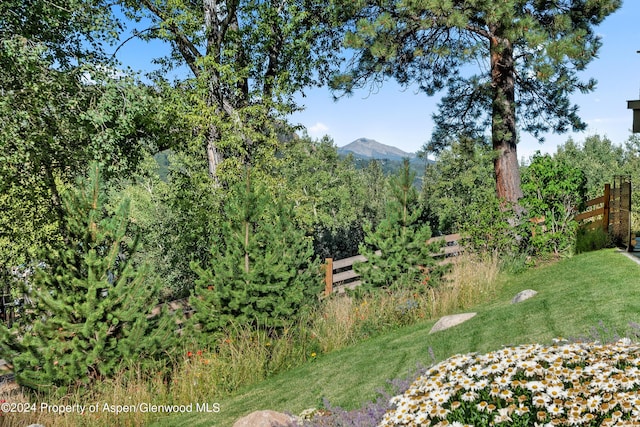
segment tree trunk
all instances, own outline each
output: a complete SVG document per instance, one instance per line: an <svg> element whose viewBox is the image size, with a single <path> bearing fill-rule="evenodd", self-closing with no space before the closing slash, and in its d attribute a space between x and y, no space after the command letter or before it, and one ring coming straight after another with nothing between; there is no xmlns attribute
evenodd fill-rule
<svg viewBox="0 0 640 427"><path fill-rule="evenodd" d="M515 66L513 56L513 48L509 40L495 36L490 39L491 57L491 75L493 92L492 115L492 144L497 156L494 163L497 193L498 197L516 205L522 196L520 173L517 155L517 145L515 99ZM499 35L499 30L492 32Z"/></svg>
<svg viewBox="0 0 640 427"><path fill-rule="evenodd" d="M223 159L222 154L217 146L218 140L218 133L216 127L213 125L211 125L207 138L206 146L209 178L210 177L213 181L216 187L220 185L217 175L218 166L219 166Z"/></svg>
<svg viewBox="0 0 640 427"><path fill-rule="evenodd" d="M220 53L222 41L228 23L225 24L218 13L220 8L216 0L203 0L203 8L206 37L206 55L212 57L216 64L220 62ZM206 150L209 175L217 188L220 184L217 175L218 167L223 160L223 155L218 146L220 134L216 126L211 123L206 138ZM214 67L208 66L206 77L208 81L207 107L220 112L220 95L221 97L220 79L217 71Z"/></svg>

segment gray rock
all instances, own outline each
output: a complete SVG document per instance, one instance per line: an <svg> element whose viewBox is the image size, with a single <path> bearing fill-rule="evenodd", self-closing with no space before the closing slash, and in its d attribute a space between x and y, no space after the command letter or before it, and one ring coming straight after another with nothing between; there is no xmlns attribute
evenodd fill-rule
<svg viewBox="0 0 640 427"><path fill-rule="evenodd" d="M511 301L512 304L518 303L533 297L534 296L538 293L534 290L528 289L518 293Z"/></svg>
<svg viewBox="0 0 640 427"><path fill-rule="evenodd" d="M294 418L288 415L274 411L268 410L260 410L252 413L236 421L233 425L233 427L288 427L293 425L296 421Z"/></svg>
<svg viewBox="0 0 640 427"><path fill-rule="evenodd" d="M441 317L432 328L429 333L430 334L453 327L470 319L476 315L476 313L461 313L463 314L458 314Z"/></svg>

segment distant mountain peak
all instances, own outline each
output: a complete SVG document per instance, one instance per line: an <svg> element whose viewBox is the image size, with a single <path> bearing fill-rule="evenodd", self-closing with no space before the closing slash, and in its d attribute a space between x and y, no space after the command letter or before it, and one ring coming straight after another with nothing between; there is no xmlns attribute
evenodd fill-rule
<svg viewBox="0 0 640 427"><path fill-rule="evenodd" d="M360 138L342 147L337 148L340 154L347 154L351 153L357 156L375 159L386 159L397 160L405 158L413 158L417 156L413 153L408 153L396 147L384 144L381 143L373 139L365 138Z"/></svg>

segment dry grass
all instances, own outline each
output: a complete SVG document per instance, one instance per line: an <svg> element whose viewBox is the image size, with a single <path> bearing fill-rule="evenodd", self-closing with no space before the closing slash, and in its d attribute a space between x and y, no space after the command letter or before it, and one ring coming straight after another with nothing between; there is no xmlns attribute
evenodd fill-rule
<svg viewBox="0 0 640 427"><path fill-rule="evenodd" d="M355 297L344 295L335 295L323 301L319 308L312 318L310 329L312 339L316 340L321 352L326 353L345 347L359 341L392 329L410 324L429 317L430 303L428 294L414 290L397 290L392 292L383 290L379 290Z"/></svg>
<svg viewBox="0 0 640 427"><path fill-rule="evenodd" d="M241 387L246 386L315 358L318 354L328 353L351 345L363 339L425 319L434 318L461 310L488 299L496 291L499 266L497 257L478 258L464 256L459 258L440 286L435 288L388 291L380 290L358 296L336 295L326 299L303 318L280 331L257 331L249 327L238 326L231 328L209 348L187 343L174 362L174 369L169 376L145 373L135 368L112 379L96 385L90 393L76 392L61 398L41 398L37 401L60 405L84 405L99 404L98 410L91 413L62 415L55 413L5 414L0 417L0 424L8 426L22 426L37 422L48 427L71 426L140 426L148 424L163 415L148 413L122 413L116 416L104 410L105 406L150 404L161 405L186 405L197 402L215 402ZM29 401L28 397L15 387L0 392L0 398L12 403Z"/></svg>
<svg viewBox="0 0 640 427"><path fill-rule="evenodd" d="M349 345L354 341L356 336L355 332L358 316L361 315L352 298L346 295L336 295L324 300L313 318L314 319L310 327L311 334L311 338L317 340L319 350L323 353L327 353Z"/></svg>
<svg viewBox="0 0 640 427"><path fill-rule="evenodd" d="M495 293L498 285L498 276L500 269L500 263L497 255L474 256L465 254L457 258L450 272L445 275L443 284L430 291L431 297L431 317L435 318L454 313L485 301Z"/></svg>

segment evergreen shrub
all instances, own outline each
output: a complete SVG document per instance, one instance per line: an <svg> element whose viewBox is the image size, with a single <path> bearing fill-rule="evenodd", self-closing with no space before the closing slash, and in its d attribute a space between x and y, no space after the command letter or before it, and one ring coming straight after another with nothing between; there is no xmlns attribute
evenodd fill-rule
<svg viewBox="0 0 640 427"><path fill-rule="evenodd" d="M432 254L438 250L438 244L426 244L432 235L430 227L421 217L422 211L419 205L417 192L413 184L416 175L410 168L409 161L405 160L401 171L391 179L391 199L387 206L385 217L374 230L369 222L364 225L365 241L360 247L360 253L367 258L367 262L354 264L355 271L360 274L365 288L375 288L395 286L411 286L423 283L435 266Z"/></svg>
<svg viewBox="0 0 640 427"><path fill-rule="evenodd" d="M248 172L245 181L231 188L225 204L225 220L211 248L211 258L209 263L203 266L197 263L191 263L198 276L190 302L195 311L193 318L203 332L218 332L232 323L274 330L281 328L297 316L304 307L316 300L322 286L321 268L313 256L313 243L292 221L293 213L290 207L274 198L260 182L251 182Z"/></svg>
<svg viewBox="0 0 640 427"><path fill-rule="evenodd" d="M90 169L90 179L78 188L62 194L64 214L64 246L42 248L37 269L31 279L23 282L21 291L25 300L20 316L10 328L0 324L0 356L13 365L16 380L20 384L36 390L44 390L56 386L88 385L97 380L115 375L127 362L137 362L155 367L163 363L173 340L173 320L163 313L151 319L149 315L156 304L159 287L157 282L147 280L145 267L133 265L131 258L137 247L137 240L129 238L130 226L127 201L123 203L115 215L109 216L106 212L98 165L93 164Z"/></svg>

